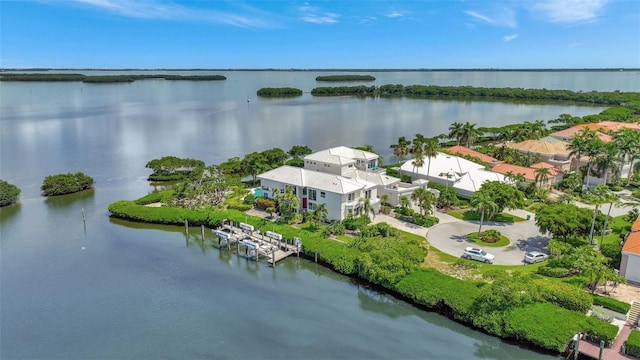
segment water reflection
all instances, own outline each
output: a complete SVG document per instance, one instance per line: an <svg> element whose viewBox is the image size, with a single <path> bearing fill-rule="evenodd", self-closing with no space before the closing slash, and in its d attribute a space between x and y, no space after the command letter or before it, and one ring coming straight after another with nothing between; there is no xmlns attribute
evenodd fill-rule
<svg viewBox="0 0 640 360"><path fill-rule="evenodd" d="M12 218L17 214L18 214L21 208L22 208L22 204L19 202L16 203L11 205L0 207L0 224L5 221L9 221Z"/></svg>
<svg viewBox="0 0 640 360"><path fill-rule="evenodd" d="M55 196L48 196L45 201L45 204L51 209L57 209L66 208L78 204L86 205L90 205L94 204L94 196L96 191L94 187L90 189L70 194Z"/></svg>

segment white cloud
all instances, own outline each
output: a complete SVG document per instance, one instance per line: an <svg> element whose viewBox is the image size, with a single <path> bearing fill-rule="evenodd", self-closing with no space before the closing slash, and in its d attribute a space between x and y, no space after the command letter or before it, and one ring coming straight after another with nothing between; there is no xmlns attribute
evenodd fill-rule
<svg viewBox="0 0 640 360"><path fill-rule="evenodd" d="M393 10L384 15L389 18L399 18L404 16L408 13L404 11Z"/></svg>
<svg viewBox="0 0 640 360"><path fill-rule="evenodd" d="M605 6L610 0L546 0L532 5L533 10L542 14L550 22L571 24L572 23L585 23L597 21Z"/></svg>
<svg viewBox="0 0 640 360"><path fill-rule="evenodd" d="M315 6L310 5L309 3L306 3L298 8L301 14L301 19L306 22L318 24L330 24L337 23L340 16L339 14L328 12L324 12L319 8Z"/></svg>
<svg viewBox="0 0 640 360"><path fill-rule="evenodd" d="M503 41L505 42L509 42L516 39L519 35L520 34L513 34L511 35L507 35L503 37Z"/></svg>
<svg viewBox="0 0 640 360"><path fill-rule="evenodd" d="M507 7L502 7L504 8L488 10L490 13L490 15L471 10L464 11L464 13L468 15L478 22L481 22L496 26L512 28L516 28L517 24L515 11L511 8Z"/></svg>
<svg viewBox="0 0 640 360"><path fill-rule="evenodd" d="M71 0L71 2L63 1L57 2L64 5L72 3L99 9L125 17L159 20L184 21L200 21L224 24L238 27L253 28L266 28L277 26L264 14L259 12L254 9L245 7L243 10L249 14L207 9L198 9L192 8L171 2L166 3L155 0L141 1L131 0Z"/></svg>

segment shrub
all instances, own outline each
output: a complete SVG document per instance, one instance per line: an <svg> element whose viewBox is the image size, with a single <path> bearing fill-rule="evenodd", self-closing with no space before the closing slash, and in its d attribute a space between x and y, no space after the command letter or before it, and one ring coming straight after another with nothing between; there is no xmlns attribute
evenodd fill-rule
<svg viewBox="0 0 640 360"><path fill-rule="evenodd" d="M632 330L626 342L625 343L625 353L629 355L633 356L637 358L640 358L640 330Z"/></svg>
<svg viewBox="0 0 640 360"><path fill-rule="evenodd" d="M591 312L591 316L601 321L608 322L606 323L610 323L613 321L614 317L613 313L601 307L594 307Z"/></svg>
<svg viewBox="0 0 640 360"><path fill-rule="evenodd" d="M163 203L170 199L173 193L173 190L167 190L161 191L153 192L134 201L137 205L145 205L159 202Z"/></svg>
<svg viewBox="0 0 640 360"><path fill-rule="evenodd" d="M491 229L492 230L487 230L480 233L480 237L483 242L490 243L494 243L498 242L501 238L501 235L499 231Z"/></svg>
<svg viewBox="0 0 640 360"><path fill-rule="evenodd" d="M595 294L591 294L593 300L593 304L601 306L608 309L622 314L626 314L630 309L631 305L628 303L604 296L599 295Z"/></svg>
<svg viewBox="0 0 640 360"><path fill-rule="evenodd" d="M554 282L543 280L537 280L536 283L539 287L540 293L543 299L549 302L557 305L568 310L578 311L584 313L585 313L591 308L593 301L590 295L583 290L569 284L558 282Z"/></svg>
<svg viewBox="0 0 640 360"><path fill-rule="evenodd" d="M0 180L0 207L6 206L15 203L19 199L19 195L21 191L18 187L3 180Z"/></svg>
<svg viewBox="0 0 640 360"><path fill-rule="evenodd" d="M350 230L354 230L359 229L367 225L371 222L371 218L364 216L360 216L358 217L348 217L342 221L342 223L345 227L346 229Z"/></svg>
<svg viewBox="0 0 640 360"><path fill-rule="evenodd" d="M74 174L73 173L52 175L46 176L41 187L44 195L49 196L61 195L73 193L92 188L94 183L94 179L80 172L78 172Z"/></svg>
<svg viewBox="0 0 640 360"><path fill-rule="evenodd" d="M255 202L255 196L253 194L249 194L245 196L243 200L244 204L251 205Z"/></svg>
<svg viewBox="0 0 640 360"><path fill-rule="evenodd" d="M562 278L568 276L570 272L570 270L562 267L556 267L542 266L537 269L537 273L541 275L542 275L555 278Z"/></svg>
<svg viewBox="0 0 640 360"><path fill-rule="evenodd" d="M274 200L266 198L259 198L257 199L256 200L256 206L258 209L265 210L268 208L272 207L275 208L276 206L275 207L276 204Z"/></svg>

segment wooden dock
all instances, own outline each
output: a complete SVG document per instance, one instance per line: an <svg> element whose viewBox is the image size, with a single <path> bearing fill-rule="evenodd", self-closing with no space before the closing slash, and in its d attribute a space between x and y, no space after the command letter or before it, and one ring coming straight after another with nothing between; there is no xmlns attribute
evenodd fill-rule
<svg viewBox="0 0 640 360"><path fill-rule="evenodd" d="M278 262L293 254L298 254L301 250L301 244L298 238L295 244L290 244L285 241L281 235L274 232L268 231L261 233L254 230L253 226L243 223L239 223L237 227L232 224L225 224L221 227L212 231L218 236L218 244L220 249L226 248L230 251L235 246L238 255L243 255L248 258L257 261L263 256L273 267Z"/></svg>
<svg viewBox="0 0 640 360"><path fill-rule="evenodd" d="M579 354L593 359L612 360L621 360L634 359L634 358L622 352L622 346L627 339L632 329L635 328L629 321L622 328L616 337L611 347L612 348L602 348L602 353L599 346L587 341L583 339L580 339L578 350Z"/></svg>

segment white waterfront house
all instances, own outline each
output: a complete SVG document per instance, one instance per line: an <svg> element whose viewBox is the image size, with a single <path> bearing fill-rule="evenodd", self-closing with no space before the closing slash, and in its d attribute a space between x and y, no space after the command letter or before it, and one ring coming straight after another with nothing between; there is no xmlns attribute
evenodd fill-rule
<svg viewBox="0 0 640 360"><path fill-rule="evenodd" d="M494 172L485 169L484 165L473 162L460 157L443 153L439 153L430 159L424 157L424 166L418 167L414 166L413 160L409 160L402 165L400 171L404 174L409 175L415 184L416 179L423 179L427 181L432 181L439 184L454 188L459 195L470 197L478 190L485 181L505 181L504 175Z"/></svg>
<svg viewBox="0 0 640 360"><path fill-rule="evenodd" d="M342 146L312 153L304 158L304 168L284 166L271 170L257 176L261 183L263 197L274 198L274 189L284 193L287 186L294 186L296 196L300 199L300 212L313 211L318 204L323 203L327 206L329 220L342 220L350 214L358 214L367 198L374 211L378 211L380 207L380 196L384 194L389 195L389 202L393 205L397 204L400 196L410 196L411 192L424 184L416 185L401 183L399 179L385 174L379 167L378 154Z"/></svg>

